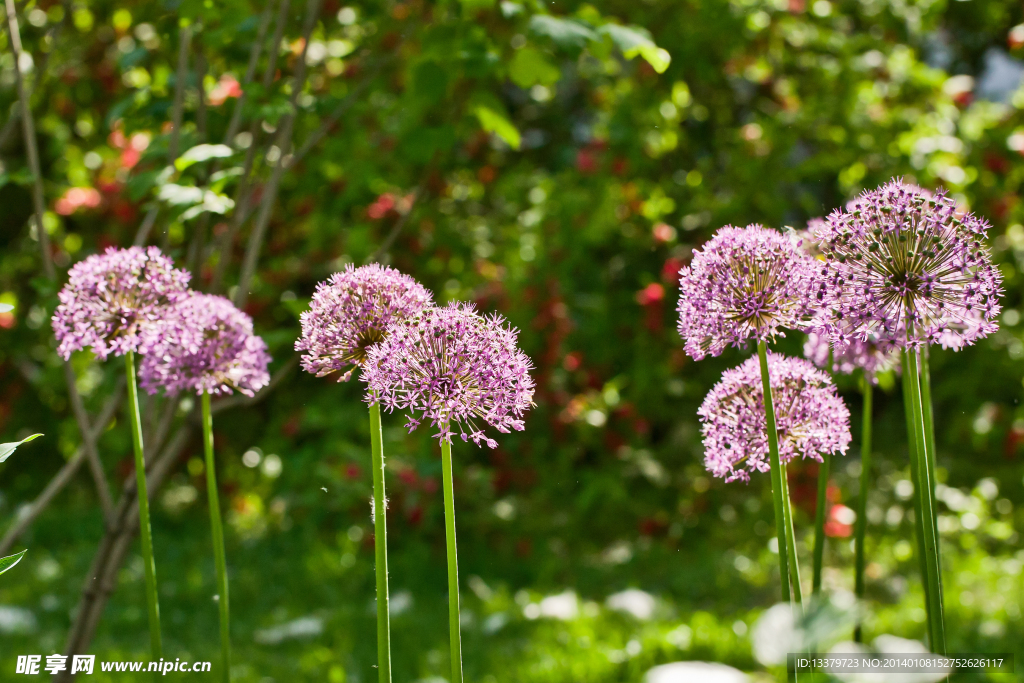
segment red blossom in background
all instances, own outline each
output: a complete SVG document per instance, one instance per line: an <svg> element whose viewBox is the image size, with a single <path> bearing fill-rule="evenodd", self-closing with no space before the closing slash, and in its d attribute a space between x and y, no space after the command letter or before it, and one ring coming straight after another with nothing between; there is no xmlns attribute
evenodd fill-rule
<svg viewBox="0 0 1024 683"><path fill-rule="evenodd" d="M211 105L215 106L219 106L224 103L227 99L239 97L244 93L237 79L232 74L223 74L220 79L208 93L208 100Z"/></svg>
<svg viewBox="0 0 1024 683"><path fill-rule="evenodd" d="M827 519L824 526L824 531L827 536L837 538L845 538L851 536L853 531L853 525L856 519L856 513L850 508L841 504L835 504L829 511Z"/></svg>
<svg viewBox="0 0 1024 683"><path fill-rule="evenodd" d="M102 200L100 193L95 188L89 187L74 187L68 189L63 196L55 202L54 209L58 214L67 216L72 214L81 208L85 208L89 209L98 207Z"/></svg>

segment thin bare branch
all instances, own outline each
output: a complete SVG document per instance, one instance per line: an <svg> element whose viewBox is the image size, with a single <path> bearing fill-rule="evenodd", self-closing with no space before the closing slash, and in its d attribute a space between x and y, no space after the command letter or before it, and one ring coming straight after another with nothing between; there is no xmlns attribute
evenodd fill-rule
<svg viewBox="0 0 1024 683"><path fill-rule="evenodd" d="M83 442L81 448L84 449L99 498L105 521L109 524L113 513L113 502L108 482L98 452L95 436L95 431L90 424L86 410L77 388L75 373L69 361L64 362L65 379L72 408Z"/></svg>
<svg viewBox="0 0 1024 683"><path fill-rule="evenodd" d="M143 246L147 240L150 233L156 221L160 208L158 202L154 201L144 218L139 228L133 241L133 246Z"/></svg>
<svg viewBox="0 0 1024 683"><path fill-rule="evenodd" d="M7 23L10 45L14 59L14 70L19 103L20 117L30 172L33 178L32 194L35 228L42 255L44 273L48 279L54 280L56 275L49 244L49 237L43 225L45 207L38 148L36 143L34 122L21 68L22 47L16 9L14 0L6 0Z"/></svg>
<svg viewBox="0 0 1024 683"><path fill-rule="evenodd" d="M323 140L337 123L341 116L351 108L377 75L383 65L383 61L377 65L335 109L314 133L310 135L307 139L291 158L287 165L288 169L294 168L314 146Z"/></svg>
<svg viewBox="0 0 1024 683"><path fill-rule="evenodd" d="M297 110L297 101L305 85L307 66L306 56L310 37L319 12L320 0L308 0L306 17L303 29L303 48L298 58L293 79L289 113L282 117L276 142L279 152L268 183L264 188L259 213L248 242L237 289L234 297L236 305L243 308L249 295L249 290L270 218L276 202L281 177L289 161L288 157L292 143L292 136Z"/></svg>
<svg viewBox="0 0 1024 683"><path fill-rule="evenodd" d="M257 141L261 120L252 120L249 129L249 142L241 176L234 197L235 207L229 227L218 242L219 259L211 282L211 291L217 293L222 290L224 277L227 267L231 260L231 248L238 232L249 216L254 189L254 182L251 176L255 163L256 153L258 149ZM267 63L262 78L262 86L265 92L272 85L276 71L276 65L280 52L280 46L287 22L290 0L281 0L268 55Z"/></svg>
<svg viewBox="0 0 1024 683"><path fill-rule="evenodd" d="M179 31L179 49L176 73L176 79L172 111L172 127L168 149L168 164L173 165L178 156L183 115L184 95L188 72L189 55L192 37L192 26L182 26Z"/></svg>
<svg viewBox="0 0 1024 683"><path fill-rule="evenodd" d="M16 541L72 478L86 457L85 447L79 447L73 457L63 466L31 504L20 513L0 542L0 556L6 555ZM104 404L96 420L95 425L91 432L93 443L101 435L118 408L123 397L123 380Z"/></svg>
<svg viewBox="0 0 1024 683"><path fill-rule="evenodd" d="M106 533L99 546L85 583L65 651L68 656L81 653L87 648L92 638L108 598L116 587L117 574L138 529L138 511L135 505L136 491L133 478L129 476L117 508L117 523ZM148 497L152 498L157 493L194 432L191 422L185 422L147 472ZM55 677L54 681L70 681L74 679L67 669Z"/></svg>
<svg viewBox="0 0 1024 683"><path fill-rule="evenodd" d="M412 213L418 199L422 193L426 181L425 180L412 192L412 200L407 211L399 217L385 239L371 255L366 261L366 263L376 262L383 254L385 254L394 242L409 219Z"/></svg>
<svg viewBox="0 0 1024 683"><path fill-rule="evenodd" d="M247 98L246 87L253 81L259 58L265 42L274 4L273 0L268 0L261 16L256 38L252 46L246 71L241 84L242 93L236 100L224 139L224 144L232 145L241 123L242 114Z"/></svg>

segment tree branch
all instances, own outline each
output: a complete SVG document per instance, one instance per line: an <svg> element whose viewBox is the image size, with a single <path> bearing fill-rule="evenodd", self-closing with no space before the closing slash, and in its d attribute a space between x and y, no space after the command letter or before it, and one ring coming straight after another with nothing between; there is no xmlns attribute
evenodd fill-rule
<svg viewBox="0 0 1024 683"><path fill-rule="evenodd" d="M49 237L43 225L45 207L39 157L35 136L34 122L21 68L22 45L14 0L6 0L7 23L10 45L14 59L14 68L24 140L30 173L33 178L32 196L37 237L42 254L44 273L48 279L54 280L56 276L49 243Z"/></svg>
<svg viewBox="0 0 1024 683"><path fill-rule="evenodd" d="M316 22L321 0L307 0L307 12L303 29L303 46L293 78L290 105L291 111L283 117L283 122L278 132L277 143L279 154L267 185L264 189L259 214L250 237L243 263L238 286L234 297L236 305L244 307L249 294L249 289L270 218L276 201L281 177L289 161L288 156L292 142L292 136L297 110L297 101L304 87L307 68L306 56L309 44L309 39Z"/></svg>
<svg viewBox="0 0 1024 683"><path fill-rule="evenodd" d="M251 83L254 78L260 55L266 39L266 35L272 15L273 0L268 1L261 15L257 35L250 52L247 68L241 85L242 93L236 100L224 139L224 144L232 145L241 123L242 114L247 97L246 87Z"/></svg>
<svg viewBox="0 0 1024 683"><path fill-rule="evenodd" d="M6 554L16 541L72 478L85 458L85 448L81 445L74 455L58 472L31 504L20 513L0 542L0 556ZM123 382L121 382L103 406L90 433L93 443L103 432L118 408L123 397Z"/></svg>
<svg viewBox="0 0 1024 683"><path fill-rule="evenodd" d="M75 374L70 362L64 361L65 378L72 408L83 442L81 447L84 449L96 487L104 517L107 524L111 521L113 512L113 502L108 483L98 452L95 435L96 431L90 426L89 419L82 400L77 388Z"/></svg>

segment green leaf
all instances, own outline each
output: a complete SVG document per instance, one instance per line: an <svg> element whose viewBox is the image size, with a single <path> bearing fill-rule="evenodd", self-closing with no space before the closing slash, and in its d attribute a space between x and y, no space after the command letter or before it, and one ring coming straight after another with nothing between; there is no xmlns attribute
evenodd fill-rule
<svg viewBox="0 0 1024 683"><path fill-rule="evenodd" d="M635 26L623 26L615 24L607 24L598 31L602 34L607 35L622 52L627 59L632 59L638 55L645 59L657 73L663 73L668 67L671 61L671 56L668 51L658 47L653 41L648 30Z"/></svg>
<svg viewBox="0 0 1024 683"><path fill-rule="evenodd" d="M509 75L512 81L521 88L529 88L536 84L552 85L558 81L561 75L560 70L550 62L544 54L537 50L529 47L525 47L517 51L509 65Z"/></svg>
<svg viewBox="0 0 1024 683"><path fill-rule="evenodd" d="M5 462L16 449L20 446L39 437L43 436L43 434L38 433L29 436L18 442L0 443L0 463Z"/></svg>
<svg viewBox="0 0 1024 683"><path fill-rule="evenodd" d="M215 158L226 158L232 156L234 152L231 147L221 144L200 144L189 149L182 154L175 162L176 168L181 171L196 163L203 162Z"/></svg>
<svg viewBox="0 0 1024 683"><path fill-rule="evenodd" d="M447 71L435 61L426 61L419 64L413 72L413 89L416 94L429 102L434 103L444 97L447 91L449 79Z"/></svg>
<svg viewBox="0 0 1024 683"><path fill-rule="evenodd" d="M208 190L203 194L202 202L186 210L179 218L183 221L187 221L205 212L220 214L225 214L235 206L234 200L227 196Z"/></svg>
<svg viewBox="0 0 1024 683"><path fill-rule="evenodd" d="M193 205L203 200L203 189L192 186L186 186L170 183L160 187L158 194L158 198L172 205Z"/></svg>
<svg viewBox="0 0 1024 683"><path fill-rule="evenodd" d="M0 558L0 574L2 574L9 570L19 563L27 552L27 549L10 556Z"/></svg>
<svg viewBox="0 0 1024 683"><path fill-rule="evenodd" d="M578 48L584 46L589 42L598 38L595 32L585 25L575 20L555 17L548 15L534 15L529 22L529 31L550 38L558 45Z"/></svg>
<svg viewBox="0 0 1024 683"><path fill-rule="evenodd" d="M481 126L485 131L495 134L504 141L513 149L519 150L521 142L521 137L517 128L502 114L486 106L480 105L475 108L474 112L480 122Z"/></svg>

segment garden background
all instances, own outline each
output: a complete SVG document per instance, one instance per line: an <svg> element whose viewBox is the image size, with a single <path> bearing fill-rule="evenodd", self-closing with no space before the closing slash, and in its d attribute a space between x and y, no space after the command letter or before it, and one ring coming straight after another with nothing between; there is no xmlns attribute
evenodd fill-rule
<svg viewBox="0 0 1024 683"><path fill-rule="evenodd" d="M1024 210L1017 197L1024 174L1024 6L1009 1L647 0L628 2L320 2L11 0L22 44L17 58L7 31L0 40L0 301L15 308L0 315L0 441L44 432L0 467L0 529L8 531L68 461L80 466L12 546L28 556L0 580L0 680L13 680L16 654L63 652L90 566L106 538L101 480L115 506L134 470L123 404L108 422L92 418L121 390L119 365L77 354L66 371L48 322L69 264L110 245L159 244L193 272L196 288L227 294L246 307L274 356L275 383L254 401L224 400L215 424L232 590L235 681L376 681L368 424L359 381L340 384L299 372L292 347L314 286L345 264L380 260L420 279L442 301L462 299L507 316L536 365L537 403L521 433L502 435L497 450L454 444L466 677L483 682L637 681L655 664L687 659L716 660L773 680L751 649L753 623L780 597L768 476L726 485L704 472L696 408L721 372L749 355L735 350L699 364L687 360L674 328L677 270L724 223L800 227L893 176L949 192L993 224L991 245L1007 287L1000 333L960 353L934 352L940 511L950 652L1015 652L1024 673L1024 451L1022 283ZM446 680L448 669L443 514L436 443L425 428L409 435L397 413L385 416L395 681ZM191 660L218 660L214 575L195 400L146 399L147 442L160 466L153 520L166 654ZM899 381L886 375L876 396L877 469L868 509L868 641L882 633L924 639L925 615L913 547L908 463ZM142 563L136 542L112 571L112 593L88 649L102 659L147 659ZM859 469L856 436L849 454L834 460L825 590L852 590L851 517ZM816 467L790 467L804 575L808 581ZM19 89L31 104L38 183L18 106ZM91 468L81 419L97 421L99 470ZM861 408L855 382L838 380L857 425ZM791 334L774 348L799 355L803 339Z"/></svg>

